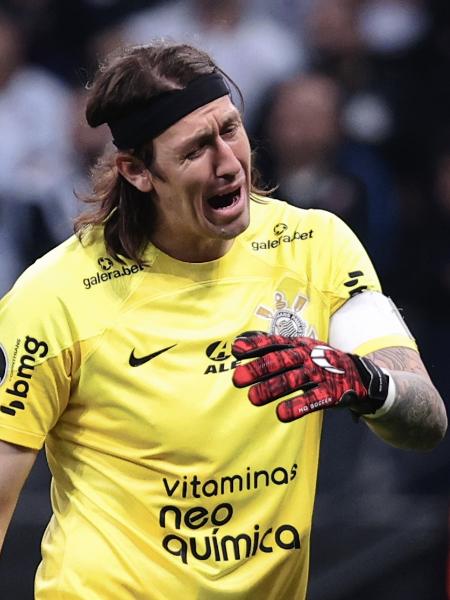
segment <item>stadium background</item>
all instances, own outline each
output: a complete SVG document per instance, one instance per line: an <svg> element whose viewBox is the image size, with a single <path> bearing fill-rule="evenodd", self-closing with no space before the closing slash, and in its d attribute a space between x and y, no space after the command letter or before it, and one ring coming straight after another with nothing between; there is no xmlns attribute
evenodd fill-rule
<svg viewBox="0 0 450 600"><path fill-rule="evenodd" d="M71 233L70 220L81 208L73 193L87 190L86 172L108 137L103 128L91 132L82 122L84 88L99 58L118 45L167 35L205 46L242 88L246 97L245 120L258 154L257 163L266 182L280 184L276 196L304 206L318 206L337 212L357 231L373 258L387 294L395 298L415 336L432 377L445 399L450 395L450 371L447 360L450 319L450 7L447 0L204 0L167 1L119 0L1 0L0 9L0 294L5 293L20 271ZM448 513L450 459L448 439L431 453L417 454L395 450L378 441L363 425L354 425L347 413L328 413L326 419L313 533L310 600L446 600L447 596ZM49 514L49 475L41 455L22 494L0 561L0 599L31 600L33 573L39 560L39 540Z"/></svg>

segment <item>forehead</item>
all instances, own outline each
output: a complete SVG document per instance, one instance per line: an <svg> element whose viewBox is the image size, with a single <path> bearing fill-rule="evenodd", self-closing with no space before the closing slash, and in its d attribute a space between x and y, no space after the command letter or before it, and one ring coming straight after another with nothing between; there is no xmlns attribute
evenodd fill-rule
<svg viewBox="0 0 450 600"><path fill-rule="evenodd" d="M228 96L224 96L213 101L198 108L178 121L157 137L154 141L158 143L173 145L182 144L185 140L190 139L197 134L199 135L212 130L216 126L220 126L225 122L231 119L240 117L239 112Z"/></svg>

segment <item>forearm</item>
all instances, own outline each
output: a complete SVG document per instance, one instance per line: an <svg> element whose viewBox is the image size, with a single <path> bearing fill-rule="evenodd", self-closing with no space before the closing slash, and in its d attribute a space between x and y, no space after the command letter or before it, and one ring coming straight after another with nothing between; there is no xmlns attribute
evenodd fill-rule
<svg viewBox="0 0 450 600"><path fill-rule="evenodd" d="M1 550L7 530L19 497L20 492L31 469L37 455L37 451L32 449L26 448L0 441L0 550Z"/></svg>
<svg viewBox="0 0 450 600"><path fill-rule="evenodd" d="M16 502L12 502L4 507L0 507L0 553L1 553L5 537L13 514L15 508Z"/></svg>
<svg viewBox="0 0 450 600"><path fill-rule="evenodd" d="M394 403L387 413L375 419L365 418L366 423L378 436L388 443L400 448L426 451L435 447L444 437L447 427L447 417L443 401L422 366L418 361L418 355L409 350L407 357L407 364L400 365L407 370L398 370L392 367L398 366L398 358L405 359L405 353L401 354L394 349L388 349L374 353L371 357L378 365L386 368L394 379L396 391Z"/></svg>

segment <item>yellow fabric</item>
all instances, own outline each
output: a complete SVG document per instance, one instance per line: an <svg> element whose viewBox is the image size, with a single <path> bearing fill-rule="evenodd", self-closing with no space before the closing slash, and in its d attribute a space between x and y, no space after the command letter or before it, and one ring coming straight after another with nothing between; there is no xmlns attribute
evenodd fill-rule
<svg viewBox="0 0 450 600"><path fill-rule="evenodd" d="M44 444L53 478L51 495L54 513L42 543L43 560L36 577L36 600L84 599L94 600L225 599L304 600L306 592L311 521L315 491L322 415L319 411L289 425L278 422L273 405L257 408L248 403L246 390L236 390L230 381L235 362L230 354L231 341L242 331L261 330L292 335L309 335L327 341L329 317L348 299L354 272L359 272L357 285L379 291L378 279L361 245L344 224L328 212L304 211L273 200L251 204L251 225L224 258L204 264L182 263L149 246L145 269L128 262L123 266L107 257L100 232L95 230L83 244L73 237L32 266L0 304L1 342L7 356L0 393L0 439L36 448ZM137 366L130 366L130 355L138 359L161 350L165 351Z"/></svg>

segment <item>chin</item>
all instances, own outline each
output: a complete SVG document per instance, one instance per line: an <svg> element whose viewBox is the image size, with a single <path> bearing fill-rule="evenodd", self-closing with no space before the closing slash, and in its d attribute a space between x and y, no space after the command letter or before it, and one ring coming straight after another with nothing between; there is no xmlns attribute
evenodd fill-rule
<svg viewBox="0 0 450 600"><path fill-rule="evenodd" d="M249 219L248 218L244 219L240 219L239 222L233 223L216 228L215 228L217 232L220 239L229 240L236 238L240 235L248 228L249 224Z"/></svg>

